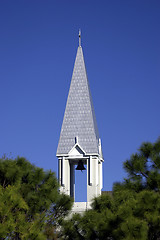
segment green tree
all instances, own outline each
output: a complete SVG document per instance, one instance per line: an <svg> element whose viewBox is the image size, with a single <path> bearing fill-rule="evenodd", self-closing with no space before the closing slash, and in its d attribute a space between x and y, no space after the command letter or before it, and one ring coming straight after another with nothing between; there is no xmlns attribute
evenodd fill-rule
<svg viewBox="0 0 160 240"><path fill-rule="evenodd" d="M160 139L159 139L153 144L149 142L145 143L144 142L141 146L138 153L132 155L130 159L125 162L124 163L124 168L128 174L128 178L127 178L125 183L126 187L128 183L130 188L135 186L137 187L137 191L141 191L143 189L153 190L159 192L160 190Z"/></svg>
<svg viewBox="0 0 160 240"><path fill-rule="evenodd" d="M28 161L24 158L18 156L15 160L9 159L0 159L0 235L1 239L47 239L56 239L56 231L55 231L61 220L62 216L64 217L68 212L72 205L71 199L67 196L60 194L58 188L59 188L57 180L54 173L50 171L45 172L44 170L33 165Z"/></svg>

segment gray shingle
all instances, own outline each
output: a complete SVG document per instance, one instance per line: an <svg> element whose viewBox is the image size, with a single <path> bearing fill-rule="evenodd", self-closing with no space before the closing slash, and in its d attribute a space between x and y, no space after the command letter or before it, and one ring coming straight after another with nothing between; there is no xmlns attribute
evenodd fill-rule
<svg viewBox="0 0 160 240"><path fill-rule="evenodd" d="M79 136L78 137L78 143L87 154L93 153L98 154L98 143L99 137L97 125L93 105L91 94L87 77L82 48L80 45L78 48L72 76L66 107L62 125L57 151L57 155L66 154L72 149L75 144L75 137Z"/></svg>

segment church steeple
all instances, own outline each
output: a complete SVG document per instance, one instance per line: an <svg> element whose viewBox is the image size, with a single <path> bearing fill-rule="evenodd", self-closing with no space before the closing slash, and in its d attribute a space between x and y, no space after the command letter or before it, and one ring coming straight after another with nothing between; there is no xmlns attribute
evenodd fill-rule
<svg viewBox="0 0 160 240"><path fill-rule="evenodd" d="M103 159L101 146L101 142L99 136L96 120L92 99L88 80L84 60L83 53L81 45L81 31L79 31L79 44L76 56L72 77L67 101L62 125L58 146L57 151L57 156L59 160L59 182L61 187L60 191L71 196L74 200L75 192L75 165L77 165L76 169L81 170L85 169L84 165L87 165L87 203L83 203L84 205L83 210L88 208L86 204L90 203L93 198L101 194L102 184L102 167ZM74 203L75 208L80 207L79 203Z"/></svg>

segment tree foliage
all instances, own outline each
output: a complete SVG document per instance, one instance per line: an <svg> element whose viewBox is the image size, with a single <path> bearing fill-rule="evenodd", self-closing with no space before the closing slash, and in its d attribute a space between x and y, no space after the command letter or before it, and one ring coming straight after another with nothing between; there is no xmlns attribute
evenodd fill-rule
<svg viewBox="0 0 160 240"><path fill-rule="evenodd" d="M124 167L129 176L121 183L114 183L112 196L106 195L102 195L99 197L94 199L92 205L92 209L86 212L82 215L76 214L68 221L64 220L63 225L63 233L62 235L64 239L93 239L124 240L156 240L160 239L160 139L158 139L156 143L143 143L137 153L132 155L130 159L124 162Z"/></svg>
<svg viewBox="0 0 160 240"><path fill-rule="evenodd" d="M54 173L50 171L46 172L44 170L33 165L28 161L24 158L18 156L15 160L9 159L0 159L0 239L56 239L56 229L62 217L63 217L67 214L71 207L72 203L71 199L67 196L60 194L58 190L59 186L56 178Z"/></svg>
<svg viewBox="0 0 160 240"><path fill-rule="evenodd" d="M126 182L130 182L137 185L138 184L140 188L139 190L144 189L153 190L159 192L160 190L160 139L158 139L158 141L154 144L147 142L148 143L143 143L140 148L138 153L132 155L131 158L124 163L124 168L127 172L128 174L128 178Z"/></svg>

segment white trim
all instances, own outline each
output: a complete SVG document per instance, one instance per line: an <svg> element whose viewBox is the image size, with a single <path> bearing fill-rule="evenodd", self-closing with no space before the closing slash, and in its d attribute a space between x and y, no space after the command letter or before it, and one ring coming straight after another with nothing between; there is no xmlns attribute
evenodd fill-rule
<svg viewBox="0 0 160 240"><path fill-rule="evenodd" d="M98 153L86 153L85 152L80 146L81 150L86 154L84 155L88 157L90 156L94 156L99 157L100 160L103 161L104 161L100 156ZM55 156L59 158L60 157L67 156L65 157L69 156L69 153L66 154L66 153L62 154L58 154ZM75 146L75 145L74 144L74 146ZM74 147L73 146L73 148L74 148ZM71 150L70 149L70 151L71 151Z"/></svg>
<svg viewBox="0 0 160 240"><path fill-rule="evenodd" d="M92 187L93 181L93 164L92 160L93 162L92 156L90 156L89 161L89 172L90 180L89 178L89 183Z"/></svg>
<svg viewBox="0 0 160 240"><path fill-rule="evenodd" d="M77 147L81 148L80 149L84 154L85 155L86 155L85 151L83 149L79 144L80 143L76 143L69 152L68 154L69 156L71 152Z"/></svg>
<svg viewBox="0 0 160 240"><path fill-rule="evenodd" d="M65 183L64 184L65 178L65 157L63 157L62 160L62 166L61 164L62 170L62 172L61 181L63 187Z"/></svg>

